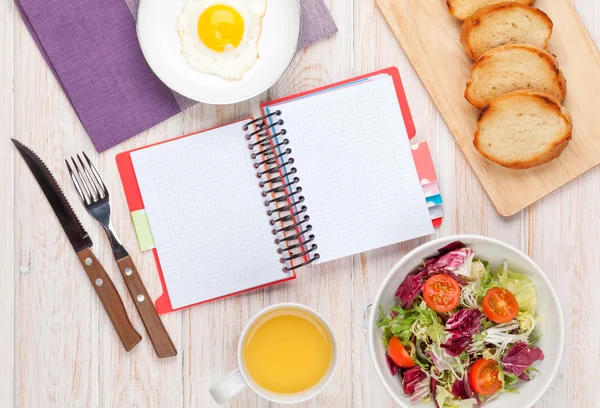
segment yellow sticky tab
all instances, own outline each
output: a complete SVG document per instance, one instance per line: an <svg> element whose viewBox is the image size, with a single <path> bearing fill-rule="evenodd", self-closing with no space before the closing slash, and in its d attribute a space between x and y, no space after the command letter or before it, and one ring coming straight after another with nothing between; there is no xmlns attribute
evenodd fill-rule
<svg viewBox="0 0 600 408"><path fill-rule="evenodd" d="M141 251L147 251L155 248L155 245L152 233L150 227L148 218L145 210L141 210L133 211L131 215L134 226L139 247Z"/></svg>

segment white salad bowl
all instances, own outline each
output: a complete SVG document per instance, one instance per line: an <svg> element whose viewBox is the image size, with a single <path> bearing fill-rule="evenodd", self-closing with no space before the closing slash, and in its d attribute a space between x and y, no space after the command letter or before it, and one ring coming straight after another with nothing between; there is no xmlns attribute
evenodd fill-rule
<svg viewBox="0 0 600 408"><path fill-rule="evenodd" d="M536 362L533 366L540 371L532 381L518 383L519 394L503 393L485 405L489 408L514 407L525 408L531 407L547 390L556 374L562 357L565 338L565 331L562 310L557 296L549 280L537 264L523 252L507 244L492 238L474 235L460 235L438 239L427 243L415 249L402 258L390 271L379 288L370 312L367 332L370 355L376 371L384 386L396 402L403 408L412 408L416 406L427 406L421 402L411 402L409 397L404 394L400 378L392 376L386 363L386 351L381 339L382 330L376 324L379 317L379 305L386 311L397 303L395 293L398 287L409 273L413 272L423 259L437 255L437 249L455 241L461 241L475 251L475 257L490 262L493 270L505 260L509 262L509 269L527 276L533 280L538 296L537 316L541 316L541 321L536 327L536 331L542 336L536 346L542 349L545 356L544 360ZM433 401L430 406L435 406Z"/></svg>

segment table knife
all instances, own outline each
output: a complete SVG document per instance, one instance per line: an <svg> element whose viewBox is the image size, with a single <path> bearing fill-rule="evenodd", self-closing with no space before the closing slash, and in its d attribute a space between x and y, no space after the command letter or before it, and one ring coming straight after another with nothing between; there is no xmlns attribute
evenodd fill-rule
<svg viewBox="0 0 600 408"><path fill-rule="evenodd" d="M142 338L130 321L121 298L109 276L92 251L93 242L79 221L52 174L40 158L31 150L16 140L12 139L13 142L35 178L51 206L85 270L126 350L129 351L140 342Z"/></svg>

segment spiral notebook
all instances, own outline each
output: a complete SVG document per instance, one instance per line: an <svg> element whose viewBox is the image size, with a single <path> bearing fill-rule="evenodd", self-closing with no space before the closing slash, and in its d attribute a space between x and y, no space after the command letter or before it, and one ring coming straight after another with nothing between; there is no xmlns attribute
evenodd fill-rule
<svg viewBox="0 0 600 408"><path fill-rule="evenodd" d="M155 247L155 257L165 292L156 301L157 311L164 313L246 291L294 279L298 269L430 234L433 230L426 197L415 167L409 142L414 130L397 68L391 68L313 91L261 104L264 115L258 119L250 118L199 133L119 154L117 162L130 208L144 208Z"/></svg>

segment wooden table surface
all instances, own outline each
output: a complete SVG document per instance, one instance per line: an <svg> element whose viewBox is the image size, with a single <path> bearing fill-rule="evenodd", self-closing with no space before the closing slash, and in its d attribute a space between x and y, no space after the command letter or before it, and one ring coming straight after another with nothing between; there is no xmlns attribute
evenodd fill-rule
<svg viewBox="0 0 600 408"><path fill-rule="evenodd" d="M12 0L0 0L0 348L0 406L33 408L68 407L214 407L208 389L211 383L235 367L235 349L239 334L247 319L266 305L284 301L300 302L315 308L331 322L340 340L340 366L332 383L318 398L301 406L320 407L394 407L373 370L362 330L364 308L371 302L383 277L404 254L426 240L416 240L303 270L296 281L162 317L180 353L175 359L157 359L117 269L101 229L83 212L62 160L78 151L95 152L82 126L19 17ZM270 91L250 101L226 107L199 105L107 152L91 155L111 192L117 228L131 252L152 297L158 296L160 288L151 253L139 253L114 161L117 152L214 126L257 112L258 102L305 90L392 65L400 69L417 128L417 140L430 142L444 197L445 222L435 237L461 233L477 233L501 239L524 250L545 270L558 293L566 318L566 349L558 375L536 407L599 407L597 386L600 375L600 318L597 311L600 292L600 171L599 167L510 219L498 217L408 61L371 0L329 1L328 5L340 30L336 36L298 53L288 72ZM64 234L31 175L10 142L13 136L39 152L53 171L96 244L95 250L114 280L135 325L146 339L130 353L125 352ZM596 0L573 0L575 6L596 43L600 45L600 7ZM246 390L229 405L233 407L274 407Z"/></svg>

